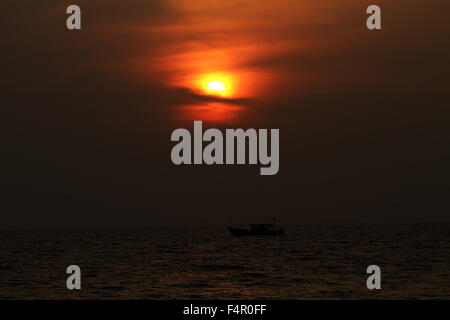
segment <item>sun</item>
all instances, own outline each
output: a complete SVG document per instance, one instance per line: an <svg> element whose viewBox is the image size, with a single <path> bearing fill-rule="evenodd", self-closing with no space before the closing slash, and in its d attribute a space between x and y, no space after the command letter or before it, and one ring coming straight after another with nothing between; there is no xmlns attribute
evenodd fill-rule
<svg viewBox="0 0 450 320"><path fill-rule="evenodd" d="M217 91L225 91L226 89L225 84L224 86L223 82L215 80L208 83L206 87L208 90Z"/></svg>
<svg viewBox="0 0 450 320"><path fill-rule="evenodd" d="M209 95L217 96L222 97L230 97L231 91L230 93L229 81L226 80L228 79L219 78L221 79L215 78L209 79L204 79L204 92Z"/></svg>
<svg viewBox="0 0 450 320"><path fill-rule="evenodd" d="M233 91L232 78L229 74L221 73L210 73L212 74L207 74L200 77L200 87L203 87L204 93L208 95L216 96L224 98L228 98L233 96Z"/></svg>
<svg viewBox="0 0 450 320"><path fill-rule="evenodd" d="M199 74L196 78L193 83L199 93L222 98L230 98L235 97L236 93L236 76L232 74L223 72L214 72L216 73Z"/></svg>

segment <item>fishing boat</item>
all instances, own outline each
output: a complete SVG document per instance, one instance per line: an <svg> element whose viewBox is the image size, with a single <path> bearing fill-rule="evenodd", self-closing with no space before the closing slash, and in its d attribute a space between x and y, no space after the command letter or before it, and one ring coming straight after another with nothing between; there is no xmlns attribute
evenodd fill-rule
<svg viewBox="0 0 450 320"><path fill-rule="evenodd" d="M262 224L250 224L250 228L242 228L236 227L229 225L228 229L232 236L263 236L270 235L268 236L284 235L284 229L276 226L275 223L264 223Z"/></svg>

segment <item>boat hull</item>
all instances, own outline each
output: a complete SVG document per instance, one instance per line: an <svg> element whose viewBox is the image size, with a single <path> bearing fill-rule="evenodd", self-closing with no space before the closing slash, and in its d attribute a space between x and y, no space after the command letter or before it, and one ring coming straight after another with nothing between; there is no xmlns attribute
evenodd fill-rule
<svg viewBox="0 0 450 320"><path fill-rule="evenodd" d="M238 228L228 227L229 232L234 236L277 236L285 234L283 229L273 230L252 230L242 229Z"/></svg>

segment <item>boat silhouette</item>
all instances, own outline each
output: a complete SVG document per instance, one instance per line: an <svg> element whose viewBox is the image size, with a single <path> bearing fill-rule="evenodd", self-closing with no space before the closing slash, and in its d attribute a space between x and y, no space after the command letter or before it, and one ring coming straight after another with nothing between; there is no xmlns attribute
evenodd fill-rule
<svg viewBox="0 0 450 320"><path fill-rule="evenodd" d="M250 224L250 228L242 228L234 227L230 225L228 229L232 236L259 236L266 235L270 236L283 235L285 230L276 226L275 223L264 223L262 224Z"/></svg>

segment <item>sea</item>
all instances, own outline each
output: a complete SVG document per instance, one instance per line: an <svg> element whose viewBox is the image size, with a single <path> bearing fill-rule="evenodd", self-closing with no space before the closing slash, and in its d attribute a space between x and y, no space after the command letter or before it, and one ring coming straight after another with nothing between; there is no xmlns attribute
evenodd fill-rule
<svg viewBox="0 0 450 320"><path fill-rule="evenodd" d="M0 299L229 299L450 299L450 223L432 223L427 224L319 225L286 226L286 234L282 236L233 237L228 233L227 226L196 228L179 228L59 230L4 230L0 232ZM68 265L78 265L81 270L81 290L69 290L65 283L69 276L66 272ZM371 265L379 266L381 273L381 289L368 290L366 283L368 277L367 268Z"/></svg>

